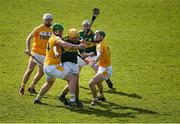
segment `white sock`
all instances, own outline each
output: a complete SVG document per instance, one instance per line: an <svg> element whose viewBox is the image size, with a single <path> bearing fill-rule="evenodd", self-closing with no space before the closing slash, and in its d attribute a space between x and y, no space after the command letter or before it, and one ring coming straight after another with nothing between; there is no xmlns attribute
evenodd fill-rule
<svg viewBox="0 0 180 124"><path fill-rule="evenodd" d="M75 102L75 94L70 94L70 100L71 102Z"/></svg>

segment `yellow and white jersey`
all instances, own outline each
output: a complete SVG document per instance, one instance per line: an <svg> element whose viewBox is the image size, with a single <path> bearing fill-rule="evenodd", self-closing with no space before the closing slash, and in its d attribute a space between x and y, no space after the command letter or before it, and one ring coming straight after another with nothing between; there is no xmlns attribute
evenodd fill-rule
<svg viewBox="0 0 180 124"><path fill-rule="evenodd" d="M98 65L102 67L107 67L111 65L111 58L110 51L108 45L104 42L106 41L101 41L101 42L97 44L96 48L97 52L100 51L101 55L101 56L98 62Z"/></svg>
<svg viewBox="0 0 180 124"><path fill-rule="evenodd" d="M53 48L58 41L59 43L60 37L56 36L53 34L52 34L47 44L46 52L46 56L44 64L47 65L56 65L60 64L61 60L61 58L59 57L54 57L55 55L53 49ZM58 48L59 55L60 54L62 54L62 48Z"/></svg>
<svg viewBox="0 0 180 124"><path fill-rule="evenodd" d="M46 46L49 39L52 33L52 29L51 28L46 26L43 24L42 25L35 27L31 34L33 37L33 41L32 50L33 52L38 54L41 55L46 55Z"/></svg>

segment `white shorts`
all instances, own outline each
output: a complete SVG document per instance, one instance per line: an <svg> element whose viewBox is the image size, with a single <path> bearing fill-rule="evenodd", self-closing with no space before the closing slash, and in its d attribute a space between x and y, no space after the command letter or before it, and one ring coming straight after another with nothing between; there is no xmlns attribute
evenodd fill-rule
<svg viewBox="0 0 180 124"><path fill-rule="evenodd" d="M32 53L33 56L37 59L43 64L45 60L45 55L40 55L36 53ZM37 64L39 64L36 60L32 58L32 61Z"/></svg>
<svg viewBox="0 0 180 124"><path fill-rule="evenodd" d="M46 65L48 66L44 66L44 72L46 75L46 80L51 80L53 78L59 78L64 79L64 77L70 72L62 66L60 65Z"/></svg>
<svg viewBox="0 0 180 124"><path fill-rule="evenodd" d="M78 64L77 64L70 62L64 62L63 65L64 68L70 72L74 74L78 74L79 72L79 68Z"/></svg>
<svg viewBox="0 0 180 124"><path fill-rule="evenodd" d="M90 57L84 58L89 62L88 65L92 66L94 62L97 58L97 56L91 56L93 57L88 56ZM87 65L85 61L79 57L78 58L78 66L82 67Z"/></svg>
<svg viewBox="0 0 180 124"><path fill-rule="evenodd" d="M112 66L104 67L99 66L98 69L97 74L103 74L104 79L107 79L111 77L112 73Z"/></svg>

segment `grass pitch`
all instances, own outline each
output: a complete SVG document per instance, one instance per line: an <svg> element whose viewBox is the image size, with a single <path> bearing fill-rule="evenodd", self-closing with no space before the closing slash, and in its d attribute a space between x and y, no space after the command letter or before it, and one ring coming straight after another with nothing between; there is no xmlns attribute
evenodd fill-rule
<svg viewBox="0 0 180 124"><path fill-rule="evenodd" d="M106 123L129 122L180 122L180 0L82 0L4 0L0 0L0 77L0 122L22 122L26 123L37 122L87 122L91 123L96 122ZM63 24L65 28L64 35L66 35L68 29L73 27L81 29L81 22L85 19L90 19L92 10L96 6L102 11L93 25L93 29L103 29L107 35L106 39L110 47L112 56L113 76L111 78L117 91L110 91L104 82L105 95L108 102L93 107L89 106L90 101L92 96L88 87L88 82L94 73L90 67L83 68L80 81L80 98L85 105L83 109L67 109L58 101L57 97L65 85L64 81L57 79L54 85L43 100L48 105L34 105L33 101L35 97L27 92L24 96L18 96L19 87L28 62L28 57L23 54L25 47L25 40L27 36L32 30L36 26L42 23L42 15L47 12L52 13L54 17L54 22L58 22ZM44 76L37 86L38 91L46 79ZM28 86L32 80L31 78L26 86Z"/></svg>

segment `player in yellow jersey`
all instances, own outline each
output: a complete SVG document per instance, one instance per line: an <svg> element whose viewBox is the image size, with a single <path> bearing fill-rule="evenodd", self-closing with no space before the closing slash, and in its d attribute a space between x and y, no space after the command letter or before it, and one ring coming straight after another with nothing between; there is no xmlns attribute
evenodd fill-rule
<svg viewBox="0 0 180 124"><path fill-rule="evenodd" d="M91 92L93 96L93 101L92 99L91 105L95 105L98 101L99 100L105 101L105 98L103 92L103 87L102 83L104 79L110 78L111 74L112 76L112 71L111 60L109 48L107 44L106 44L104 39L105 37L105 33L103 31L99 30L98 29L95 33L94 37L94 41L96 44L97 59L94 61L93 65L95 65L98 61L98 70L95 76L89 81L89 85ZM98 89L100 93L98 97L95 85L97 85Z"/></svg>
<svg viewBox="0 0 180 124"><path fill-rule="evenodd" d="M52 15L47 13L48 14L44 14L43 19L43 24L40 25L34 28L34 29L28 36L26 40L26 48L25 53L28 55L32 55L43 64L44 62L45 57L46 53L46 47L48 40L50 37L52 33L52 29L50 27L52 23ZM42 64L41 67L38 62L32 58L30 57L28 66L26 71L23 77L23 79L20 88L19 93L20 95L24 95L25 90L25 86L28 80L36 65L38 65L38 71L33 80L31 84L28 89L28 91L32 93L36 93L35 86L41 78L42 77L44 73L43 72L43 68ZM31 47L31 42L33 42L32 47L32 51L30 47L30 45Z"/></svg>
<svg viewBox="0 0 180 124"><path fill-rule="evenodd" d="M88 20L84 20L82 24L82 29L79 33L80 37L80 39L85 39L88 46L86 49L80 50L80 52L85 59L89 61L89 63L88 64L82 59L78 57L78 64L80 68L81 71L82 67L86 66L86 65L90 65L95 72L96 73L98 68L98 64L97 64L93 66L92 65L92 61L93 61L97 58L96 54L97 56L96 49L96 45L94 44L94 40L93 35L94 37L94 33L91 29L87 35L87 37L85 37L87 32L89 29L91 25L90 26L91 22ZM114 88L113 88L113 84L111 80L107 78L108 79L105 79L106 82L109 88L112 89L116 89Z"/></svg>
<svg viewBox="0 0 180 124"><path fill-rule="evenodd" d="M44 63L44 71L46 75L46 83L42 86L40 91L35 100L34 103L41 103L41 99L43 96L49 89L53 84L55 80L55 78L60 78L67 81L70 93L70 100L68 104L69 105L76 105L75 98L76 85L77 81L77 77L68 71L68 69L63 67L61 63L62 48L77 49L82 49L86 47L86 45L81 43L82 44L77 45L66 42L62 40L63 26L59 24L54 24L53 27L53 33L50 38L47 45L45 62Z"/></svg>

